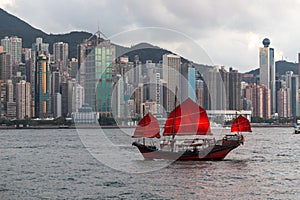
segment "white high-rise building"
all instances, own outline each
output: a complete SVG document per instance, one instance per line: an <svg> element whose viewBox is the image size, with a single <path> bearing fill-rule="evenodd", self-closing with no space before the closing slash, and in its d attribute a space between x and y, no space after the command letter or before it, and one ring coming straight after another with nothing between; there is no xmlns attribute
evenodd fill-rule
<svg viewBox="0 0 300 200"><path fill-rule="evenodd" d="M259 49L259 54L260 74L260 83L261 85L265 85L269 90L270 88L271 98L271 112L273 115L276 111L276 94L275 75L275 68L274 53L274 49L269 47L270 43L270 39L266 38L262 42L264 46Z"/></svg>
<svg viewBox="0 0 300 200"><path fill-rule="evenodd" d="M77 83L73 88L73 95L72 100L73 98L72 102L73 106L72 104L72 112L78 112L79 108L81 108L84 103L84 89L81 85Z"/></svg>
<svg viewBox="0 0 300 200"><path fill-rule="evenodd" d="M167 106L166 111L170 111L174 109L174 104L175 98L176 88L177 86L177 97L180 97L181 85L181 73L180 75L181 69L181 57L177 55L171 54L164 54L163 57L163 78L167 83L168 92L167 99ZM179 103L177 100L177 104Z"/></svg>
<svg viewBox="0 0 300 200"><path fill-rule="evenodd" d="M55 118L63 116L62 115L62 95L59 93L55 93L54 95L54 99L53 106L54 116Z"/></svg>
<svg viewBox="0 0 300 200"><path fill-rule="evenodd" d="M22 80L18 83L16 83L16 114L18 119L23 119L26 117L30 118L31 116L31 90L30 83L25 81L26 80Z"/></svg>

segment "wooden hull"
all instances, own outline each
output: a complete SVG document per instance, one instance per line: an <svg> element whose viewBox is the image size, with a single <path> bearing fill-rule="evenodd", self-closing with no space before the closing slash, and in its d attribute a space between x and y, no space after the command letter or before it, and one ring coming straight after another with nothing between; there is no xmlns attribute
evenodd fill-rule
<svg viewBox="0 0 300 200"><path fill-rule="evenodd" d="M198 161L203 160L223 160L229 152L236 148L241 144L242 144L242 141L238 140L234 141L223 141L221 145L216 144L209 147L194 151L183 151L175 152L160 150L157 149L153 146L148 146L134 141L132 145L137 147L142 154L145 159L160 159L177 160L181 161L190 160Z"/></svg>

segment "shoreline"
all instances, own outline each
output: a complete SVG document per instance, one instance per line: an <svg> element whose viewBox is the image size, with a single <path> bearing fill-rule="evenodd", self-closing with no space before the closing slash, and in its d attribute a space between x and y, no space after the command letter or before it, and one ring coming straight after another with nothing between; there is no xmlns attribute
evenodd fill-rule
<svg viewBox="0 0 300 200"><path fill-rule="evenodd" d="M62 125L40 125L36 126L23 127L7 126L0 126L0 130L6 129L10 130L19 129L111 129L136 128L136 126L118 126L114 125L106 126L93 125L85 126L78 126L70 125L72 126ZM251 123L251 127L256 128L289 128L287 127L294 128L293 125L294 124L275 124L257 123ZM227 128L232 126L230 125L224 125L219 128Z"/></svg>

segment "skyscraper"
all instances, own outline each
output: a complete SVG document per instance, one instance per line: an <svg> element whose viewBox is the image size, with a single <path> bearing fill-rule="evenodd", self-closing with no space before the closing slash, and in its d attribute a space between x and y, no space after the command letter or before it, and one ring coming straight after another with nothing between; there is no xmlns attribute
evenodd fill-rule
<svg viewBox="0 0 300 200"><path fill-rule="evenodd" d="M16 102L15 102L13 97L14 95L14 86L12 80L7 80L6 85L6 117L11 118L15 118L16 116Z"/></svg>
<svg viewBox="0 0 300 200"><path fill-rule="evenodd" d="M205 109L212 110L226 110L228 107L228 100L226 91L228 90L228 73L223 68L219 69L216 67L207 71L203 74L204 85L203 89L204 89L203 105Z"/></svg>
<svg viewBox="0 0 300 200"><path fill-rule="evenodd" d="M193 68L189 67L188 70L188 94L189 98L190 98L194 101L196 102L196 89L195 74L195 68Z"/></svg>
<svg viewBox="0 0 300 200"><path fill-rule="evenodd" d="M11 79L12 77L11 71L11 67L10 54L9 54L5 52L1 52L0 55L0 79L5 81Z"/></svg>
<svg viewBox="0 0 300 200"><path fill-rule="evenodd" d="M263 118L269 118L271 117L270 106L270 89L268 89L265 85L249 84L243 90L243 98L244 96L247 100L251 101L252 105L253 112L252 113L253 116L257 116Z"/></svg>
<svg viewBox="0 0 300 200"><path fill-rule="evenodd" d="M98 39L90 41L86 41L80 45L79 50L79 63L80 67L79 69L80 73L79 80L79 84L83 86L85 91L85 103L87 103L91 106L94 111L104 114L111 115L111 107L112 85L112 66L115 60L116 54L115 46L111 45L110 40L101 41Z"/></svg>
<svg viewBox="0 0 300 200"><path fill-rule="evenodd" d="M289 117L291 116L290 109L290 88L286 88L286 87L284 88L280 88L277 92L277 104L278 116L281 117Z"/></svg>
<svg viewBox="0 0 300 200"><path fill-rule="evenodd" d="M56 65L61 72L66 71L67 71L68 67L68 62L69 50L68 43L61 42L57 42L53 44L53 49L54 61Z"/></svg>
<svg viewBox="0 0 300 200"><path fill-rule="evenodd" d="M23 119L27 116L29 119L31 116L31 90L30 83L25 81L26 80L22 80L18 83L16 83L16 110L17 118L19 119Z"/></svg>
<svg viewBox="0 0 300 200"><path fill-rule="evenodd" d="M242 108L241 95L241 87L242 75L236 70L232 70L230 67L229 74L229 87L227 95L229 100L229 105L228 109L231 110L239 110Z"/></svg>
<svg viewBox="0 0 300 200"><path fill-rule="evenodd" d="M167 106L166 111L169 112L173 110L174 109L174 105L176 88L177 86L177 99L180 100L181 94L181 57L177 55L171 54L164 54L163 57L163 78L167 83L168 94L167 95ZM177 104L179 103L177 100Z"/></svg>
<svg viewBox="0 0 300 200"><path fill-rule="evenodd" d="M299 96L298 91L299 85L299 79L298 75L294 75L292 71L287 71L286 74L286 87L290 89L290 103L291 115L294 116L299 116Z"/></svg>
<svg viewBox="0 0 300 200"><path fill-rule="evenodd" d="M18 36L14 36L9 38L7 37L5 37L5 38L1 40L1 46L5 47L4 48L4 51L10 54L11 55L10 60L12 67L13 65L17 65L21 62L22 40L23 39L16 37Z"/></svg>
<svg viewBox="0 0 300 200"><path fill-rule="evenodd" d="M259 49L259 53L260 73L260 83L261 85L265 85L270 91L271 108L271 112L273 115L276 111L276 96L275 77L275 68L274 53L274 49L269 47L270 43L270 39L266 38L262 42L264 46Z"/></svg>
<svg viewBox="0 0 300 200"><path fill-rule="evenodd" d="M35 116L41 118L47 117L49 116L51 111L50 108L50 87L51 89L50 82L50 71L48 62L48 58L45 55L41 54L38 58L36 63L35 78Z"/></svg>

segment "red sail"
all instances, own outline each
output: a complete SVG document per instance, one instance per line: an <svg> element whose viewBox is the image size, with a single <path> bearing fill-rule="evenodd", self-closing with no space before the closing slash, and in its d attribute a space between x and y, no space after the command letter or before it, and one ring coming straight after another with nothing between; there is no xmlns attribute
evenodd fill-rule
<svg viewBox="0 0 300 200"><path fill-rule="evenodd" d="M178 136L189 135L206 135L210 133L210 123L207 115L205 110L189 98L188 99L184 101L181 105L177 106L169 115L164 127L164 131L163 135L165 136L180 135Z"/></svg>
<svg viewBox="0 0 300 200"><path fill-rule="evenodd" d="M244 117L241 115L235 119L232 124L231 128L231 132L252 132L250 124L248 119Z"/></svg>
<svg viewBox="0 0 300 200"><path fill-rule="evenodd" d="M137 138L142 138L140 137L147 138L160 138L160 130L158 120L150 113L148 113L148 114L144 116L142 120L139 122L137 127L132 137Z"/></svg>

